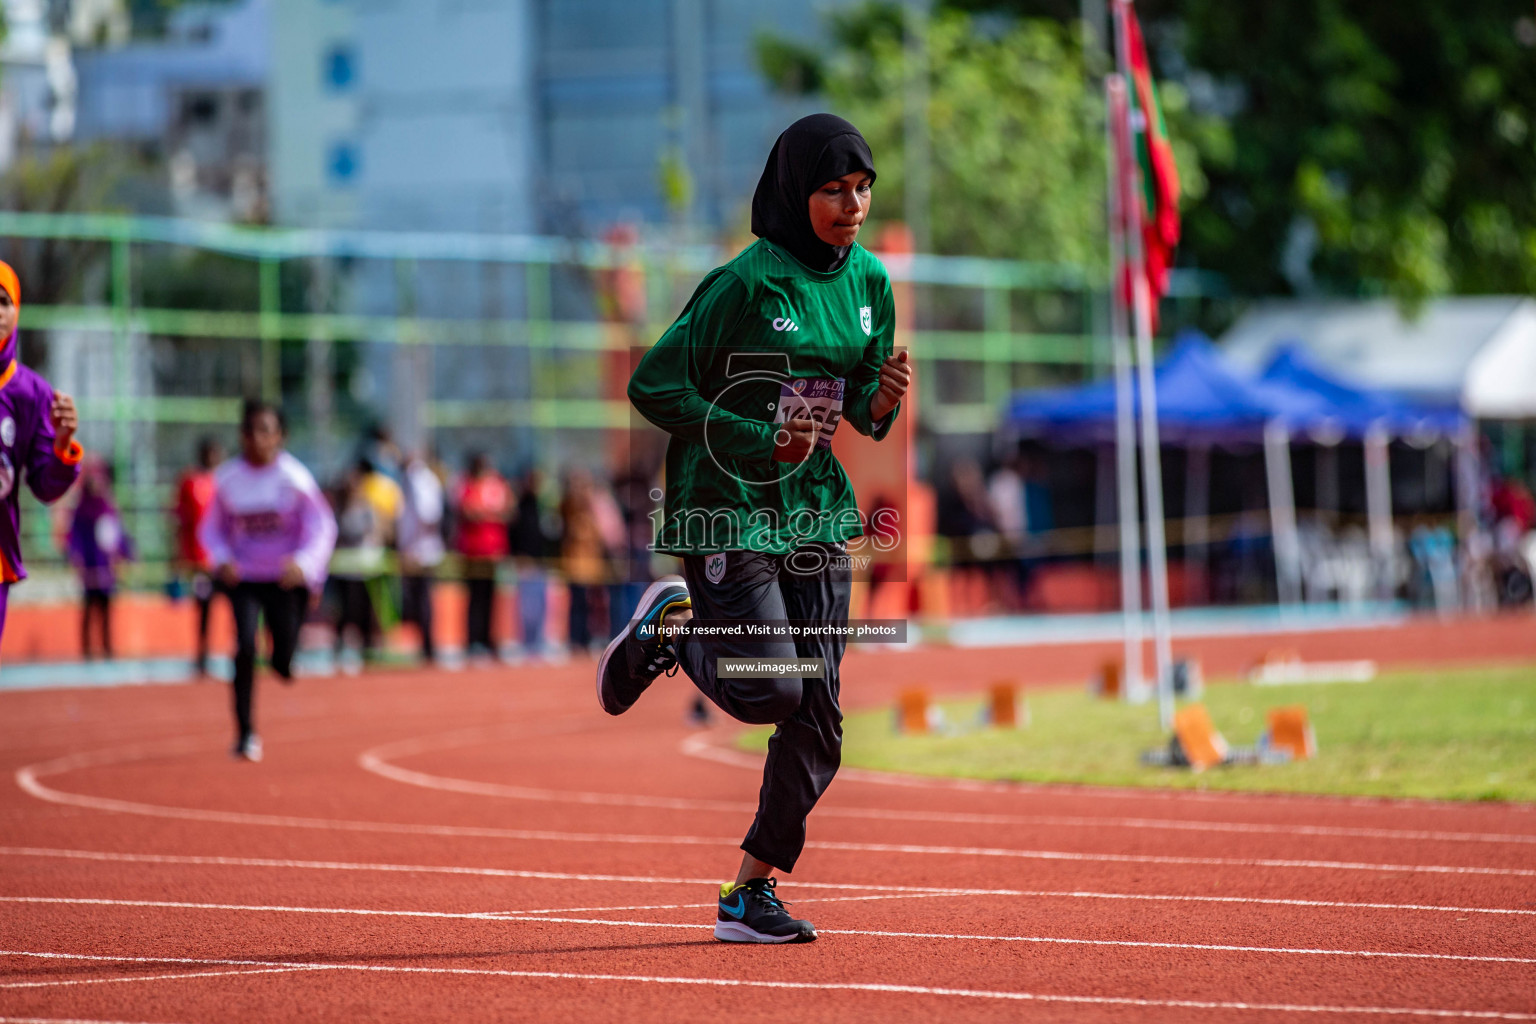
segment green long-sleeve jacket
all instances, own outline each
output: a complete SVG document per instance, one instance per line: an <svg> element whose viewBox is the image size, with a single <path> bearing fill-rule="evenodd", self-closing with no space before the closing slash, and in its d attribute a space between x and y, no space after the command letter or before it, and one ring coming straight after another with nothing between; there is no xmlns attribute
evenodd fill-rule
<svg viewBox="0 0 1536 1024"><path fill-rule="evenodd" d="M729 263L706 276L677 320L642 359L630 381L627 395L642 416L671 435L666 461L666 494L656 549L676 554L706 554L730 549L783 553L809 541L846 541L865 532L848 476L824 440L803 464L773 462L775 424L802 409L836 429L839 420L879 441L888 432L900 408L871 423L870 403L878 389L878 369L893 350L894 312L890 280L881 262L856 243L840 268L827 274L810 270L780 247L760 239Z"/></svg>

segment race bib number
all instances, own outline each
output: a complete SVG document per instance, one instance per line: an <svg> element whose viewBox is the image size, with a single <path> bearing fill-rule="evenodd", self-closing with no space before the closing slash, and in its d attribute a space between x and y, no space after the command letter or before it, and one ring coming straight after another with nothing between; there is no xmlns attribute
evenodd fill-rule
<svg viewBox="0 0 1536 1024"><path fill-rule="evenodd" d="M833 434L841 420L845 382L842 378L796 378L781 385L781 391L774 422L785 423L792 417L807 413L820 424L817 444L818 448L830 448Z"/></svg>

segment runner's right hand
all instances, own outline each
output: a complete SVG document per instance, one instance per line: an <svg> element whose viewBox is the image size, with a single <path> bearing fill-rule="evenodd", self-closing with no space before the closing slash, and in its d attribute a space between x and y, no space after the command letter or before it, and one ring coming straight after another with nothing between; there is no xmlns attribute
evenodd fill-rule
<svg viewBox="0 0 1536 1024"><path fill-rule="evenodd" d="M239 583L240 579L239 571L237 567L234 563L226 563L218 568L217 575L221 583L228 587L234 587Z"/></svg>
<svg viewBox="0 0 1536 1024"><path fill-rule="evenodd" d="M790 463L800 463L805 461L815 449L820 424L808 416L798 416L780 425L775 437L774 461Z"/></svg>

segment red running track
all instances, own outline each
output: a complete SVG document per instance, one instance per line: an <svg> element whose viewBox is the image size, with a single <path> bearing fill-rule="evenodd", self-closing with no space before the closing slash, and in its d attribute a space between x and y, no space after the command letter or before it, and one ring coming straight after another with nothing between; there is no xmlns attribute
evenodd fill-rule
<svg viewBox="0 0 1536 1024"><path fill-rule="evenodd" d="M714 888L734 867L759 783L752 759L730 750L730 730L697 734L684 727L685 682L666 679L621 721L596 710L588 666L261 683L257 705L269 756L258 766L228 758L226 688L218 685L0 694L0 1019L162 1022L334 1020L771 1021L1311 1021L1536 1020L1536 814L1531 806L1468 805L921 782L844 772L812 819L810 848L783 890L823 936L810 946L740 947L711 941ZM847 692L882 700L901 656L852 654L846 667ZM952 660L955 684L987 682L986 664Z"/></svg>

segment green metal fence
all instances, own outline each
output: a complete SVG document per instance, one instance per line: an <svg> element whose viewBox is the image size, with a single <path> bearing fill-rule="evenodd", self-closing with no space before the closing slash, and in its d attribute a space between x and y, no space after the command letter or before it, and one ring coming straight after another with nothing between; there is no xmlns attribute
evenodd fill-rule
<svg viewBox="0 0 1536 1024"><path fill-rule="evenodd" d="M84 442L113 461L127 526L142 554L131 581L152 586L166 578L171 536L166 517L178 471L190 461L195 436L212 430L232 445L239 402L250 393L283 403L290 416L294 449L325 479L369 420L403 423L411 441L427 434L448 453L474 446L514 451L556 464L593 456L592 431L628 427L631 413L625 400L605 396L601 381L609 353L654 341L681 307L702 275L730 255L719 247L655 242L626 247L558 238L259 229L158 218L0 213L0 240L23 275L23 358L62 387L77 386ZM1104 298L1096 276L1078 267L920 255L887 258L892 277L912 304L915 326L908 339L925 375L916 414L929 438L992 432L1013 388L1082 379L1108 358L1099 312ZM76 282L55 302L33 302L28 292L27 255L47 243L77 246ZM34 506L24 513L29 566L58 562L48 516ZM603 298L618 273L643 288L644 312L615 321ZM380 365L393 374L387 394L365 386ZM1175 290L1194 297L1209 289L1203 280L1185 276Z"/></svg>

